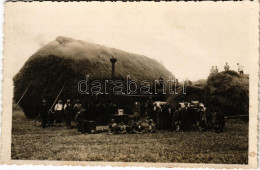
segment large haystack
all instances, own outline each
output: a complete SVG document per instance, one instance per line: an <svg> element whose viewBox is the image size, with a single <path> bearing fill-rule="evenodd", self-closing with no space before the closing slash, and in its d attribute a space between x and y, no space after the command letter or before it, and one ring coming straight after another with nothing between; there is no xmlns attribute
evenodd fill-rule
<svg viewBox="0 0 260 170"><path fill-rule="evenodd" d="M180 90L179 95L173 95L168 98L168 102L175 104L181 101L187 101L198 100L204 103L208 106L219 107L224 111L226 115L248 114L249 100L249 75L240 75L234 71L224 71L226 72L221 72L217 74L213 74L209 76L207 80L205 81L200 80L200 82L196 82L191 85L187 86L187 94L182 94Z"/></svg>
<svg viewBox="0 0 260 170"><path fill-rule="evenodd" d="M78 81L85 79L86 75L89 75L90 80L102 80L111 78L111 65L110 58L114 57L117 58L115 78L125 80L127 75L130 75L132 80L139 82L145 80L150 80L152 81L157 80L161 77L166 80L172 75L165 67L155 60L141 55L133 54L116 49L89 43L82 41L64 37L57 37L56 39L40 49L30 57L19 72L14 78L14 100L17 102L30 82L32 82L30 87L20 104L27 117L35 117L39 103L42 98L46 98L49 102L49 104L53 102L65 82L66 84L60 98L83 98L87 96L81 96L77 90Z"/></svg>

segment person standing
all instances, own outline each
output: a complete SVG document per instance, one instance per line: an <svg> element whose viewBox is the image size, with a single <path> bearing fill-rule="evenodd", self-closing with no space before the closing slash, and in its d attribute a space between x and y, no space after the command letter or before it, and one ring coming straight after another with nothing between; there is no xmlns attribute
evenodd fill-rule
<svg viewBox="0 0 260 170"><path fill-rule="evenodd" d="M215 132L219 133L223 132L223 131L225 127L225 119L223 111L219 108L217 106L216 110L216 114L215 129L214 127L215 131Z"/></svg>
<svg viewBox="0 0 260 170"><path fill-rule="evenodd" d="M173 116L172 119L171 130L178 131L180 130L181 120L181 116L180 118L181 112L181 106L182 105L178 104L177 107L172 116Z"/></svg>
<svg viewBox="0 0 260 170"><path fill-rule="evenodd" d="M206 123L206 108L202 105L200 105L199 110L200 115L199 130L200 132L204 132L206 129L207 124Z"/></svg>
<svg viewBox="0 0 260 170"><path fill-rule="evenodd" d="M189 115L190 117L189 110L190 112L188 105L188 103L186 102L183 104L185 105L183 109L182 110L182 117L183 129L184 131L189 130Z"/></svg>
<svg viewBox="0 0 260 170"><path fill-rule="evenodd" d="M153 109L151 113L153 113L151 115L151 119L155 122L156 121L156 117L159 110L159 108L155 102L153 105Z"/></svg>
<svg viewBox="0 0 260 170"><path fill-rule="evenodd" d="M140 113L141 107L140 102L135 102L133 108L133 117L135 122L139 121L140 117Z"/></svg>
<svg viewBox="0 0 260 170"><path fill-rule="evenodd" d="M162 105L161 118L160 125L161 123L161 129L166 130L169 128L168 122L169 118L169 110L167 105Z"/></svg>
<svg viewBox="0 0 260 170"><path fill-rule="evenodd" d="M213 65L210 70L210 74L214 74L215 73L215 69Z"/></svg>
<svg viewBox="0 0 260 170"><path fill-rule="evenodd" d="M215 67L215 73L217 74L218 73L218 69L216 65Z"/></svg>
<svg viewBox="0 0 260 170"><path fill-rule="evenodd" d="M238 63L237 64L238 68L238 72L241 76L242 75L244 74L243 70L243 66Z"/></svg>
<svg viewBox="0 0 260 170"><path fill-rule="evenodd" d="M42 105L41 105L39 113L40 113L41 120L42 122L41 121L42 128L46 128L47 118L48 112L47 103L46 105L46 101L44 98L42 101Z"/></svg>
<svg viewBox="0 0 260 170"><path fill-rule="evenodd" d="M77 99L76 102L73 107L74 116L76 116L76 115L82 108L82 104L81 104L79 99Z"/></svg>
<svg viewBox="0 0 260 170"><path fill-rule="evenodd" d="M225 67L224 65L224 70L227 71L228 71L230 67L226 61Z"/></svg>
<svg viewBox="0 0 260 170"><path fill-rule="evenodd" d="M64 106L64 110L66 117L66 124L67 126L71 126L72 112L72 105L69 98L68 100L67 98L66 104Z"/></svg>
<svg viewBox="0 0 260 170"><path fill-rule="evenodd" d="M59 100L57 104L56 104L54 109L56 117L56 122L60 127L62 122L62 117L63 107L62 100Z"/></svg>
<svg viewBox="0 0 260 170"><path fill-rule="evenodd" d="M146 101L146 106L145 104L147 116L151 118L151 113L153 109L153 102L152 97L148 97L150 98Z"/></svg>

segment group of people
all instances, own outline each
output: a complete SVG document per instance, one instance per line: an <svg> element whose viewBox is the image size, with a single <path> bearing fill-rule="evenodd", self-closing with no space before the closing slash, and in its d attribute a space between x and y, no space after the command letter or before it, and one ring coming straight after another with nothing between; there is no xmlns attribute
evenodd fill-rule
<svg viewBox="0 0 260 170"><path fill-rule="evenodd" d="M45 128L46 128L46 124L47 125L53 126L55 122L58 126L61 126L62 121L65 116L67 126L71 126L71 122L74 118L77 113L83 109L83 108L79 100L78 99L74 105L73 106L70 100L71 99L67 99L65 104L62 103L62 100L58 100L57 104L55 104L54 109L49 109L47 105L47 101L44 99L43 98L42 103L39 112L41 120L42 127Z"/></svg>
<svg viewBox="0 0 260 170"><path fill-rule="evenodd" d="M132 134L137 133L135 134L149 133L153 133L156 131L156 127L154 121L151 119L147 119L144 121L140 121L136 122L132 119L128 121L129 122L125 124L124 122L116 123L114 119L111 119L111 121L109 124L108 128L108 132L111 134Z"/></svg>
<svg viewBox="0 0 260 170"><path fill-rule="evenodd" d="M117 134L124 133L145 133L147 132L152 133L159 129L175 131L188 131L192 130L205 131L211 129L215 130L217 132L222 132L225 126L224 115L219 108L207 108L201 103L196 105L192 103L185 102L183 106L180 104L174 107L165 103L158 106L150 97L147 101L145 105L146 111L144 115L145 119L140 117L140 111L139 107L133 107L133 115L129 116L131 117L128 122L115 122L115 120L111 118L107 129L109 133L113 133ZM92 119L86 116L89 109L82 106L80 100L76 100L74 106L68 98L63 105L62 100L58 100L53 109L49 109L47 106L47 101L43 98L42 103L40 110L40 115L43 129L48 125L52 126L55 122L57 126L61 126L62 120L65 118L67 126L71 127L71 121L74 120L77 124L82 121L88 120L92 120L97 122L97 120L93 118ZM97 110L90 111L97 115ZM133 104L141 105L137 102Z"/></svg>
<svg viewBox="0 0 260 170"><path fill-rule="evenodd" d="M207 108L201 103L196 106L193 104L188 105L186 101L184 108L179 105L172 115L171 130L178 131L182 130L184 131L197 130L203 132L209 130L213 130L216 132L223 132L223 131L225 127L225 120L223 112L218 107L214 108Z"/></svg>
<svg viewBox="0 0 260 170"><path fill-rule="evenodd" d="M210 70L210 74L217 74L218 73L218 69L217 66L212 66ZM241 64L237 63L238 68L238 72L241 76L242 75L244 74L243 70L243 66ZM229 71L230 67L228 63L226 62L225 66L224 64L224 69L225 71Z"/></svg>
<svg viewBox="0 0 260 170"><path fill-rule="evenodd" d="M146 107L147 116L152 119L155 123L157 129L161 129L175 131L184 131L197 130L199 131L214 130L217 132L223 132L225 125L225 121L223 112L218 107L214 108L206 108L202 103L198 104L189 103L185 102L183 107L180 103L175 107L170 106L172 105L164 104L158 107L156 103L153 103L152 107L148 104L147 104L150 108ZM148 100L148 103L152 102Z"/></svg>

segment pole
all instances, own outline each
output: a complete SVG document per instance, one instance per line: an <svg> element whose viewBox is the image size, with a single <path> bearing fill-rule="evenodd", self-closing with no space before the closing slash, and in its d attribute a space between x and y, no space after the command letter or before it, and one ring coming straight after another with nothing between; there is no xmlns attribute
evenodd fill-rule
<svg viewBox="0 0 260 170"><path fill-rule="evenodd" d="M12 111L14 111L15 110L22 99L31 85L32 81L30 83L20 98L16 104Z"/></svg>
<svg viewBox="0 0 260 170"><path fill-rule="evenodd" d="M117 60L116 58L112 57L110 60L112 64L112 75L111 73L112 80L114 80L115 70L115 64Z"/></svg>
<svg viewBox="0 0 260 170"><path fill-rule="evenodd" d="M111 64L112 62L112 67L111 72L112 70L111 75L112 81L114 81L115 76L114 78L115 74L115 64L117 61L117 59L113 57L110 59ZM111 98L113 104L114 102L114 97L113 86L111 86L111 91L112 93Z"/></svg>
<svg viewBox="0 0 260 170"><path fill-rule="evenodd" d="M60 91L57 96L50 109L48 110L51 111L56 102L59 97L65 86L65 83L64 83Z"/></svg>

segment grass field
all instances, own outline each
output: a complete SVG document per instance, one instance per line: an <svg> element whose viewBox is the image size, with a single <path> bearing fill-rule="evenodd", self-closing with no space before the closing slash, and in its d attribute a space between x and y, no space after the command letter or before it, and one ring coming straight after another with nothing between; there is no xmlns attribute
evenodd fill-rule
<svg viewBox="0 0 260 170"><path fill-rule="evenodd" d="M69 129L64 126L60 127L50 127L43 129L40 127L35 127L32 120L26 119L21 111L17 111L13 113L12 142L12 159L27 160L55 160L78 161L115 161L138 162L159 162L190 163L210 163L233 164L248 164L248 123L237 120L228 120L226 124L226 132L218 134L213 132L178 132L159 131L154 134L133 134L111 135L104 133L87 135L78 133L76 129Z"/></svg>

